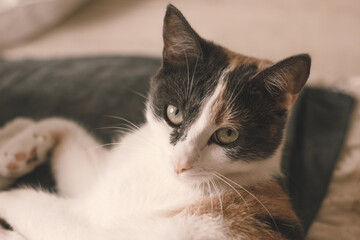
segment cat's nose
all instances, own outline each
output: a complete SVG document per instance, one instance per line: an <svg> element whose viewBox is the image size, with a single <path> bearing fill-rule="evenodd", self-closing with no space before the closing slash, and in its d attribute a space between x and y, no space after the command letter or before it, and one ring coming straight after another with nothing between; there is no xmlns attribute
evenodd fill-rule
<svg viewBox="0 0 360 240"><path fill-rule="evenodd" d="M186 160L188 161L177 161L174 165L174 169L175 173L179 175L180 174L192 168L192 161Z"/></svg>
<svg viewBox="0 0 360 240"><path fill-rule="evenodd" d="M175 167L174 169L177 175L178 173L178 175L186 171L187 170L189 169L187 168Z"/></svg>

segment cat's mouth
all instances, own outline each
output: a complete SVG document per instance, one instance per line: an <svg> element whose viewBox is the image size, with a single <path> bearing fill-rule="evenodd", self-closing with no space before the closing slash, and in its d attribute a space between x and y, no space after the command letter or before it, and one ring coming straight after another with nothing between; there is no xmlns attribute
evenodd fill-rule
<svg viewBox="0 0 360 240"><path fill-rule="evenodd" d="M226 180L222 179L226 177L216 172L210 171L193 171L195 172L187 171L189 172L185 172L182 174L177 176L180 181L191 186L191 187L196 189L203 194L210 195L219 195L224 187L231 186L229 187L234 188L234 184L228 181L232 181L230 180Z"/></svg>
<svg viewBox="0 0 360 240"><path fill-rule="evenodd" d="M202 184L210 181L214 179L214 175L211 172L203 170L196 170L192 169L187 171L180 173L182 174L176 174L177 178L182 181L192 184Z"/></svg>

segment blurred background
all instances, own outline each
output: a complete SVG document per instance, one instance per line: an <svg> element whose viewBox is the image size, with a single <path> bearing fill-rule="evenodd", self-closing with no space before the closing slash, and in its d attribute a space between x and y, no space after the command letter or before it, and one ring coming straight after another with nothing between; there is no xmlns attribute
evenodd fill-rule
<svg viewBox="0 0 360 240"><path fill-rule="evenodd" d="M197 32L206 39L212 40L240 53L277 61L292 54L306 52L313 56L313 73L338 77L348 77L360 74L360 1L356 0L218 0L172 0L172 4L179 8ZM168 0L0 0L0 56L5 59L42 58L55 58L77 56L112 55L124 55L161 56L162 48L162 22Z"/></svg>

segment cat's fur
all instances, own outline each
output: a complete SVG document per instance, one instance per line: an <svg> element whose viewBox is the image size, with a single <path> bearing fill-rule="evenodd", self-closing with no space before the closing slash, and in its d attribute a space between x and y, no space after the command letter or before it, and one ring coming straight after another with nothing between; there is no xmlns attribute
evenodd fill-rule
<svg viewBox="0 0 360 240"><path fill-rule="evenodd" d="M12 190L0 193L0 216L10 224L15 231L0 229L0 238L6 240L15 239L40 240L151 239L303 239L301 226L291 207L288 197L274 178L281 176L280 163L284 131L291 107L309 75L310 57L306 54L294 56L274 64L269 61L239 55L203 39L195 32L177 9L169 4L164 21L164 41L163 64L152 80L146 112L147 122L123 137L117 146L111 150L99 147L99 143L77 124L67 120L54 118L35 122L24 119L18 119L6 125L0 133L0 171L2 187L11 183L11 180L25 174L44 161L48 152L52 150L51 161L59 195L31 189ZM239 131L239 136L233 143L219 144L212 134L220 128L230 128ZM177 106L183 113L183 122L175 126L167 117L165 108L169 105Z"/></svg>

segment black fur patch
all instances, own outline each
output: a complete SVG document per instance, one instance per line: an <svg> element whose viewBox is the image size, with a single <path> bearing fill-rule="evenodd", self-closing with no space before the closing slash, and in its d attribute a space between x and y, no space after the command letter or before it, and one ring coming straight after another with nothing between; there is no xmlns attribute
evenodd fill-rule
<svg viewBox="0 0 360 240"><path fill-rule="evenodd" d="M226 55L221 48L211 43L204 42L202 46L202 56L195 59L189 59L181 65L172 66L171 64L164 62L162 67L154 77L151 82L150 93L150 98L151 108L155 116L159 119L164 118L165 108L170 104L180 108L183 113L183 122L181 126L177 128L175 127L171 135L170 142L175 145L181 138L186 137L187 131L199 114L206 98L211 96L215 90L222 72L228 66L228 60Z"/></svg>
<svg viewBox="0 0 360 240"><path fill-rule="evenodd" d="M224 95L224 100L225 104L233 103L230 107L234 116L231 120L232 123L238 124L239 137L234 143L225 146L227 155L234 160L255 160L267 158L273 154L281 142L286 121L287 121L287 111L284 107L284 96L273 96L266 90L263 84L253 80L253 77L257 74L258 70L256 65L242 65L231 72L226 80L227 86Z"/></svg>
<svg viewBox="0 0 360 240"><path fill-rule="evenodd" d="M10 224L7 223L4 219L0 218L0 226L5 229L11 231L13 231L13 229Z"/></svg>

